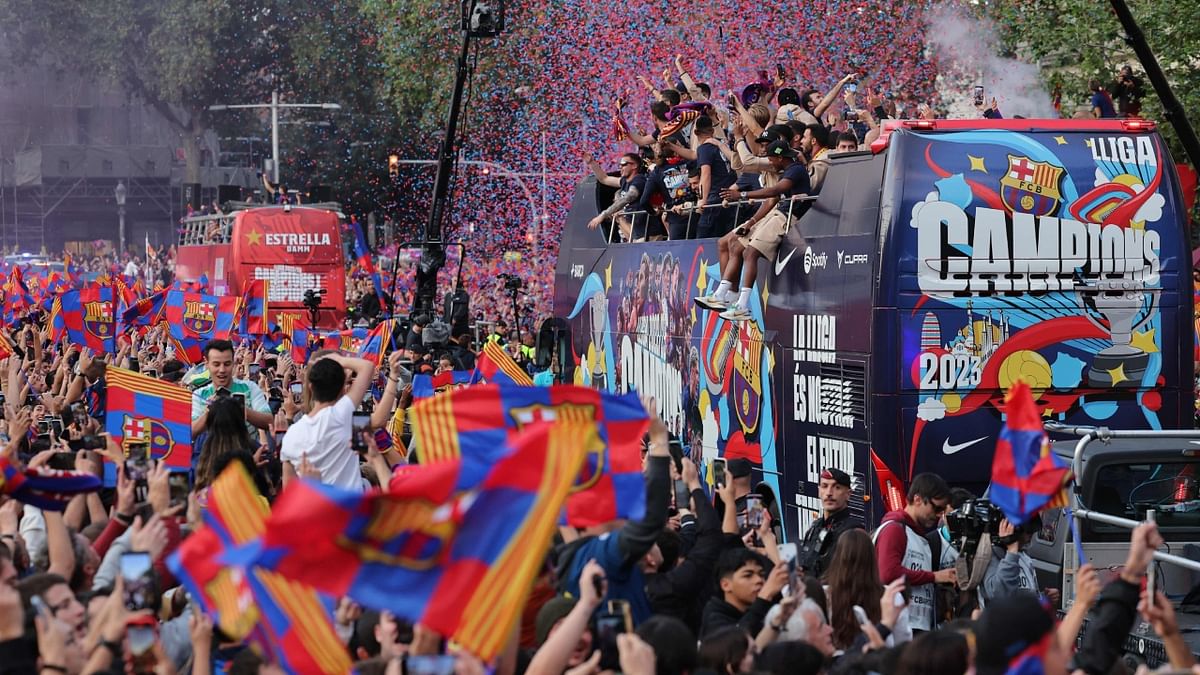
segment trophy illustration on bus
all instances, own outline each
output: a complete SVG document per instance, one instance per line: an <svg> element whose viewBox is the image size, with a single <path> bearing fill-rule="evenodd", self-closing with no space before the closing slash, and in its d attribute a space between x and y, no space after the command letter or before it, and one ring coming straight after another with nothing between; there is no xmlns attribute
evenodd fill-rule
<svg viewBox="0 0 1200 675"><path fill-rule="evenodd" d="M1150 295L1152 304L1148 309L1143 306L1146 296L1144 285L1138 280L1125 277L1114 279L1101 279L1085 286L1082 292L1086 292L1082 299L1085 306L1091 307L1107 321L1107 327L1088 313L1093 322L1109 332L1112 345L1099 351L1088 371L1088 386L1106 388L1139 386L1147 368L1149 356L1145 351L1132 343L1135 330L1155 315L1154 294ZM1144 316L1137 322L1139 314Z"/></svg>

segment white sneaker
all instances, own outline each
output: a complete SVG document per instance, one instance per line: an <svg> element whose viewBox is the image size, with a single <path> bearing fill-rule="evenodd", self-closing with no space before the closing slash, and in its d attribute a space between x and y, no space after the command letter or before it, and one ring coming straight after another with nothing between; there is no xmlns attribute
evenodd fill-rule
<svg viewBox="0 0 1200 675"><path fill-rule="evenodd" d="M752 315L747 309L743 309L735 305L730 307L720 314L720 318L733 322L740 322L752 320Z"/></svg>
<svg viewBox="0 0 1200 675"><path fill-rule="evenodd" d="M694 298L694 302L700 307L707 310L720 312L729 308L730 303L715 294L698 297Z"/></svg>

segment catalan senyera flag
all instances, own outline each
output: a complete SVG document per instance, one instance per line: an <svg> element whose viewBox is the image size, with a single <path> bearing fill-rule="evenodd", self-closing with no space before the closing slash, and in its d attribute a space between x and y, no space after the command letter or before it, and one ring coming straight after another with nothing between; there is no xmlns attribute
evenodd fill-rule
<svg viewBox="0 0 1200 675"><path fill-rule="evenodd" d="M193 364L202 361L201 351L205 342L212 339L229 339L236 326L236 320L242 300L239 296L215 296L192 292L168 291L163 314L169 326L171 338L176 343L177 357Z"/></svg>
<svg viewBox="0 0 1200 675"><path fill-rule="evenodd" d="M448 637L486 662L498 654L509 638L553 536L559 512L588 453L598 442L595 425L563 421L534 423L506 437L503 453L488 459L466 455L439 464L407 466L394 476L387 492L351 492L307 480L291 482L277 501L256 558L259 565L337 597L348 596L366 607L389 611ZM303 543L294 535L305 531Z"/></svg>
<svg viewBox="0 0 1200 675"><path fill-rule="evenodd" d="M350 672L352 664L332 625L333 600L310 587L259 567L231 567L220 559L227 550L254 545L264 532L269 509L256 490L252 479L240 463L233 462L211 486L203 516L205 525L186 539L168 561L169 567L204 612L211 616L224 633L236 640L245 640L257 651L290 673L341 674Z"/></svg>
<svg viewBox="0 0 1200 675"><path fill-rule="evenodd" d="M109 285L90 284L85 288L67 291L61 294L52 307L52 339L57 342L64 333L71 344L92 349L96 354L116 352L116 323L114 313L113 288Z"/></svg>
<svg viewBox="0 0 1200 675"><path fill-rule="evenodd" d="M145 442L150 444L152 458L162 460L171 471L186 471L191 468L192 454L191 419L191 392L183 387L127 370L110 366L106 369L106 430L128 454L129 443ZM105 485L115 485L115 467L108 465L105 470Z"/></svg>
<svg viewBox="0 0 1200 675"><path fill-rule="evenodd" d="M500 344L494 341L485 342L483 350L476 360L476 378L487 383L532 386L533 382L529 374L514 361Z"/></svg>
<svg viewBox="0 0 1200 675"><path fill-rule="evenodd" d="M15 350L13 345L7 336L5 331L0 331L0 360L8 358L14 354Z"/></svg>
<svg viewBox="0 0 1200 675"><path fill-rule="evenodd" d="M1069 464L1052 452L1028 383L1019 379L1010 388L1005 399L1005 424L1000 433L995 450L989 499L1002 510L1011 524L1020 525L1028 521L1041 510L1066 505L1066 491L1072 477Z"/></svg>
<svg viewBox="0 0 1200 675"><path fill-rule="evenodd" d="M524 426L542 421L567 421L591 424L596 428L600 443L588 455L567 502L566 522L572 526L585 527L605 523L618 518L641 519L645 510L645 491L642 470L641 443L650 420L635 393L613 394L586 387L563 385L548 387L518 387L491 384L464 387L417 402L408 412L416 451L420 464L432 464L470 454L492 456L510 434L519 432Z"/></svg>

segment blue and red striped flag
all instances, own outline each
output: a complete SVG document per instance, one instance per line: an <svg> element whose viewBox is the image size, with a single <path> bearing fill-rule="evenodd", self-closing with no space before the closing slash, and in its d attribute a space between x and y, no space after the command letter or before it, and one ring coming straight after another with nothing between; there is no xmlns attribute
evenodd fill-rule
<svg viewBox="0 0 1200 675"><path fill-rule="evenodd" d="M354 242L356 259L359 266L363 271L371 276L376 294L382 306L386 307L380 275L375 267L371 253L364 233L362 223L354 219L350 224L353 229L355 238Z"/></svg>
<svg viewBox="0 0 1200 675"><path fill-rule="evenodd" d="M387 492L351 492L306 480L292 482L277 501L260 549L253 552L258 564L336 597L348 596L366 607L389 611L447 637L485 661L494 658L507 643L552 538L560 510L591 447L596 446L595 425L566 422L538 423L499 434L501 450L488 457L469 454L442 463L404 467L392 478ZM302 542L294 534L306 532ZM236 556L225 561L237 564Z"/></svg>
<svg viewBox="0 0 1200 675"><path fill-rule="evenodd" d="M177 358L192 364L199 363L202 359L201 351L205 342L212 339L229 339L236 325L236 319L242 299L237 296L215 296L192 292L168 291L163 314L169 326L171 338L175 342Z"/></svg>
<svg viewBox="0 0 1200 675"><path fill-rule="evenodd" d="M567 504L566 520L571 526L584 527L605 523L618 518L641 519L645 510L644 479L642 473L641 443L650 420L636 394L614 394L580 386L524 387L493 385L463 387L421 401L408 410L416 452L422 465L451 460L461 455L494 453L508 435L538 421L560 421L582 422L595 426L600 443L588 456Z"/></svg>
<svg viewBox="0 0 1200 675"><path fill-rule="evenodd" d="M121 320L123 329L134 327L146 327L155 325L162 320L167 298L167 291L159 291L148 297L140 299L126 310L122 315Z"/></svg>
<svg viewBox="0 0 1200 675"><path fill-rule="evenodd" d="M3 286L4 295L3 306L3 320L6 325L11 325L35 305L34 299L23 277L22 271L19 265L13 265L7 280Z"/></svg>
<svg viewBox="0 0 1200 675"><path fill-rule="evenodd" d="M393 337L395 326L395 320L389 319L381 322L370 330L358 351L359 357L372 361L377 367L381 367L387 353L391 351L393 344Z"/></svg>
<svg viewBox="0 0 1200 675"><path fill-rule="evenodd" d="M476 379L483 382L490 383L529 386L533 385L532 379L526 371L518 365L496 341L488 341L476 361Z"/></svg>
<svg viewBox="0 0 1200 675"><path fill-rule="evenodd" d="M111 353L116 351L116 323L114 315L113 288L109 285L90 284L79 290L72 290L62 293L52 306L51 315L52 340L59 341L65 332L69 343L83 347L87 347L96 353Z"/></svg>
<svg viewBox="0 0 1200 675"><path fill-rule="evenodd" d="M1018 379L1010 388L1005 400L1005 422L996 445L989 498L1014 526L1023 524L1043 509L1065 505L1067 487L1073 476L1067 463L1052 452L1029 386L1025 381Z"/></svg>
<svg viewBox="0 0 1200 675"><path fill-rule="evenodd" d="M269 281L264 279L252 279L245 282L243 292L243 307L240 325L241 333L249 335L263 335L270 332L269 309Z"/></svg>
<svg viewBox="0 0 1200 675"><path fill-rule="evenodd" d="M421 374L413 376L412 387L412 395L415 402L432 397L436 394L439 394L477 383L476 373L471 371L448 371L434 375Z"/></svg>
<svg viewBox="0 0 1200 675"><path fill-rule="evenodd" d="M212 617L223 633L236 641L246 641L268 660L279 664L285 672L341 675L350 671L352 664L332 625L333 601L307 586L260 567L233 567L222 561L221 556L227 550L253 545L264 532L269 509L255 488L252 479L240 463L234 461L210 487L203 516L205 525L187 538L168 560L169 567L204 612Z"/></svg>
<svg viewBox="0 0 1200 675"><path fill-rule="evenodd" d="M191 415L191 392L183 387L127 370L109 366L105 373L106 391L106 430L127 452L129 443L149 443L152 458L163 461L171 471L186 471L191 468L192 456ZM115 485L115 467L108 465L105 470L105 485Z"/></svg>

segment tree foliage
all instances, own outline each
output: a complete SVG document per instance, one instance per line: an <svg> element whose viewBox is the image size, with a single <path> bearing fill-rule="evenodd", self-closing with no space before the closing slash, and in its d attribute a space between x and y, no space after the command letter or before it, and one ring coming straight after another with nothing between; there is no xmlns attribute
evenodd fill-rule
<svg viewBox="0 0 1200 675"><path fill-rule="evenodd" d="M1037 61L1049 87L1061 87L1064 113L1069 115L1076 105L1086 104L1089 95L1088 80L1094 77L1105 83L1111 82L1122 65L1131 65L1144 82L1147 95L1143 102L1142 116L1167 123L1160 100L1148 82L1132 48L1125 42L1123 30L1107 0L993 0L982 7L1002 30L1004 43L1018 56ZM1200 34L1200 4L1190 0L1128 0L1129 6L1193 127L1200 125ZM1164 124L1162 130L1177 161L1187 160L1172 126Z"/></svg>

